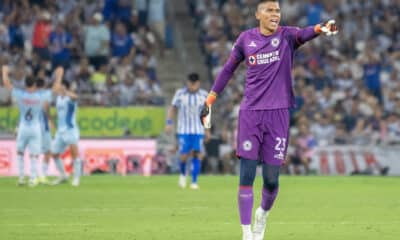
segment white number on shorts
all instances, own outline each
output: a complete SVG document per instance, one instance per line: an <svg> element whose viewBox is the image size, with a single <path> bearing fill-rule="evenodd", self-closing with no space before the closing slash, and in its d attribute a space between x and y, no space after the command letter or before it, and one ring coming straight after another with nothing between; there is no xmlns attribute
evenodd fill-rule
<svg viewBox="0 0 400 240"><path fill-rule="evenodd" d="M275 147L275 150L279 151L283 151L285 150L286 142L286 138L282 138L278 137L276 139L277 143Z"/></svg>

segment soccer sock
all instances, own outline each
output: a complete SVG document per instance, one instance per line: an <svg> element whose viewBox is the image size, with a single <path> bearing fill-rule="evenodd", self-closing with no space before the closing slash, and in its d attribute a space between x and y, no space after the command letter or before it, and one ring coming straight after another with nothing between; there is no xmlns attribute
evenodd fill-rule
<svg viewBox="0 0 400 240"><path fill-rule="evenodd" d="M193 158L192 161L192 183L197 183L197 179L200 172L201 164L200 160L197 158Z"/></svg>
<svg viewBox="0 0 400 240"><path fill-rule="evenodd" d="M180 161L180 171L181 175L186 176L186 161Z"/></svg>
<svg viewBox="0 0 400 240"><path fill-rule="evenodd" d="M253 204L253 187L251 186L241 186L239 187L238 198L238 205L239 209L240 219L242 225L250 225L251 223Z"/></svg>
<svg viewBox="0 0 400 240"><path fill-rule="evenodd" d="M82 168L82 163L80 159L78 157L76 160L75 158L74 165L74 177L75 179L79 179L81 174Z"/></svg>
<svg viewBox="0 0 400 240"><path fill-rule="evenodd" d="M19 178L21 181L24 177L25 176L24 171L24 156L19 154L17 155L18 163Z"/></svg>
<svg viewBox="0 0 400 240"><path fill-rule="evenodd" d="M264 211L269 211L273 205L274 202L276 198L278 193L279 187L277 187L271 192L267 189L264 186L262 190L262 195L261 206Z"/></svg>
<svg viewBox="0 0 400 240"><path fill-rule="evenodd" d="M57 168L61 176L61 177L66 178L66 174L64 168L64 166L60 158L58 157L59 158L55 158L54 160Z"/></svg>
<svg viewBox="0 0 400 240"><path fill-rule="evenodd" d="M42 162L42 175L45 177L47 177L48 167L49 163L44 160Z"/></svg>
<svg viewBox="0 0 400 240"><path fill-rule="evenodd" d="M37 156L31 156L30 159L31 162L29 163L31 164L30 167L31 167L30 170L30 179L33 180L37 178Z"/></svg>

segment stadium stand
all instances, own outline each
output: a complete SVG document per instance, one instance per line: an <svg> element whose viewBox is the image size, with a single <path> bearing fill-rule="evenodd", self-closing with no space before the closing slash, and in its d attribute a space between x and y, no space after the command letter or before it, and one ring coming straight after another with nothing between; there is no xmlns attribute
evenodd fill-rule
<svg viewBox="0 0 400 240"><path fill-rule="evenodd" d="M400 74L400 39L398 22L400 14L397 1L371 1L351 2L346 0L340 1L290 1L282 1L282 25L307 26L333 18L340 24L341 33L331 40L321 38L306 45L297 53L293 71L295 91L297 95L297 107L292 113L292 131L294 138L300 134L298 126L303 125L307 127L319 146L325 146L329 144L400 144ZM209 71L211 79L215 79L230 52L233 42L242 30L256 26L254 15L257 0L230 0L210 1L188 0L190 12L194 19L194 25L198 28L200 41ZM218 111L221 119L231 118L231 124L235 122L246 75L242 64L219 100Z"/></svg>
<svg viewBox="0 0 400 240"><path fill-rule="evenodd" d="M25 0L17 1L5 0L0 2L0 64L10 63L13 67L12 79L15 86L24 87L24 78L33 74L45 79L48 85L52 82L51 70L60 64L67 69L65 77L80 94L81 98L81 105L109 106L128 105L164 105L164 96L156 70L157 66L156 56L163 47L164 35L160 34L165 27L163 11L163 1L150 1L146 6L146 1L115 0L93 1L61 0ZM6 94L1 94L0 105L7 105L11 103L10 96ZM1 93L5 90L0 86Z"/></svg>

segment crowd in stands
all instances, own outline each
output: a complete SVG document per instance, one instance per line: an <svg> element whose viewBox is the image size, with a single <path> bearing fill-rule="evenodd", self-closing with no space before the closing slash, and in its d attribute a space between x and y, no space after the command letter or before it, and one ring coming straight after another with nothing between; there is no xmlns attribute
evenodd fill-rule
<svg viewBox="0 0 400 240"><path fill-rule="evenodd" d="M24 88L24 78L31 75L44 79L48 85L52 85L52 70L61 64L66 69L65 78L80 95L80 105L114 106L119 105L164 105L164 98L156 72L157 56L161 55L164 47L165 9L166 0L10 0L1 0L0 5L0 65L8 64L12 66L12 81L15 87ZM0 105L7 105L11 103L10 93L0 84Z"/></svg>
<svg viewBox="0 0 400 240"><path fill-rule="evenodd" d="M332 38L320 37L302 46L296 55L293 72L294 88L296 94L297 108L292 111L291 118L291 151L306 159L309 150L316 146L357 144L355 145L400 144L400 25L400 2L395 0L370 0L360 1L340 0L336 1L294 0L281 1L281 25L297 26L302 27L317 24L330 19L336 19L340 30L339 34ZM188 0L189 8L200 36L199 40L205 55L211 78L215 79L229 55L234 42L242 30L256 27L257 23L254 15L258 0ZM234 129L240 102L245 84L245 65L241 64L221 96L219 97L217 109L221 119L230 119L228 129Z"/></svg>

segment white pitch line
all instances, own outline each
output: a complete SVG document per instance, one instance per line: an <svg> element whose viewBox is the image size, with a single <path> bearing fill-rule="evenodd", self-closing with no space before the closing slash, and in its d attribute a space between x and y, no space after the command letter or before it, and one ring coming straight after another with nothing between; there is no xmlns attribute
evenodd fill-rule
<svg viewBox="0 0 400 240"><path fill-rule="evenodd" d="M80 226L85 227L89 226L93 226L96 224L87 224L69 223L62 224L46 223L28 223L24 224L14 223L6 223L1 225L4 225L2 226L19 227L46 227L63 226L71 226L69 227Z"/></svg>
<svg viewBox="0 0 400 240"><path fill-rule="evenodd" d="M380 222L345 222L347 221L341 222L274 222L272 221L267 224L278 225L336 225L370 225L368 224L377 225L396 225L400 224L400 221Z"/></svg>

